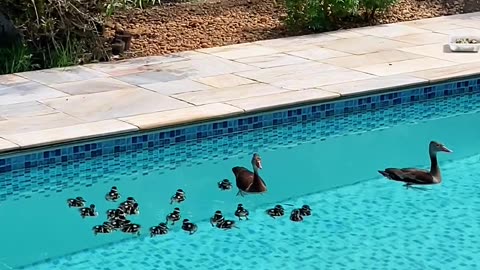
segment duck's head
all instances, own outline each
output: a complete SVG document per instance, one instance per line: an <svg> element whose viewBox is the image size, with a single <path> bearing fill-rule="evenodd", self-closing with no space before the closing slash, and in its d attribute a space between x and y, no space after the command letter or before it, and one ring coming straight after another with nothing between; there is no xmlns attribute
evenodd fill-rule
<svg viewBox="0 0 480 270"><path fill-rule="evenodd" d="M172 212L176 213L179 213L180 211L181 210L177 207L173 209L175 210Z"/></svg>
<svg viewBox="0 0 480 270"><path fill-rule="evenodd" d="M222 215L222 212L219 210L218 209L215 213L215 215Z"/></svg>
<svg viewBox="0 0 480 270"><path fill-rule="evenodd" d="M258 169L262 169L262 164L260 155L256 153L254 153L252 157L252 158L251 162L253 167L258 170Z"/></svg>
<svg viewBox="0 0 480 270"><path fill-rule="evenodd" d="M185 192L181 189L177 189L177 191L176 192L180 194L183 194Z"/></svg>
<svg viewBox="0 0 480 270"><path fill-rule="evenodd" d="M117 187L116 186L112 186L111 189L113 191L117 191Z"/></svg>
<svg viewBox="0 0 480 270"><path fill-rule="evenodd" d="M283 206L281 205L276 205L274 208L278 210L284 210Z"/></svg>
<svg viewBox="0 0 480 270"><path fill-rule="evenodd" d="M91 209L95 209L95 205L93 204L91 204L90 207Z"/></svg>
<svg viewBox="0 0 480 270"><path fill-rule="evenodd" d="M183 224L190 223L189 219L184 219L183 222Z"/></svg>
<svg viewBox="0 0 480 270"><path fill-rule="evenodd" d="M439 142L431 141L429 145L429 152L432 154L436 154L438 152L443 152L450 153L454 152L452 151Z"/></svg>
<svg viewBox="0 0 480 270"><path fill-rule="evenodd" d="M239 204L238 203L237 208L243 208L243 204Z"/></svg>
<svg viewBox="0 0 480 270"><path fill-rule="evenodd" d="M81 202L85 202L86 201L82 198L84 197L77 197L76 199Z"/></svg>
<svg viewBox="0 0 480 270"><path fill-rule="evenodd" d="M162 227L164 228L167 227L167 224L163 222L159 223L160 224L157 226Z"/></svg>

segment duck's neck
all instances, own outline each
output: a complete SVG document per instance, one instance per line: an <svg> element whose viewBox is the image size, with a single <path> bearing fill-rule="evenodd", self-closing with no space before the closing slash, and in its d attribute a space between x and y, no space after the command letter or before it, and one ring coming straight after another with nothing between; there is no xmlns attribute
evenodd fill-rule
<svg viewBox="0 0 480 270"><path fill-rule="evenodd" d="M258 172L258 168L255 166L253 166L254 178L254 179L258 178L259 173Z"/></svg>
<svg viewBox="0 0 480 270"><path fill-rule="evenodd" d="M431 175L437 179L437 180L441 180L441 175L440 170L438 164L437 157L435 152L430 152L429 155L430 153L431 166L430 171Z"/></svg>

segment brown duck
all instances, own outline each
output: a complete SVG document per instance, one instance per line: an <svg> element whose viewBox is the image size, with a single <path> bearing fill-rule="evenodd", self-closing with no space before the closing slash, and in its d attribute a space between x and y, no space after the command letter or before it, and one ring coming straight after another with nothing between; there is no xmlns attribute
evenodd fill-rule
<svg viewBox="0 0 480 270"><path fill-rule="evenodd" d="M267 188L265 183L258 173L258 169L262 169L261 158L257 153L254 153L252 158L251 163L253 167L253 172L249 171L246 167L233 167L232 171L236 178L236 185L239 190L237 196L239 195L244 196L244 194L258 194L266 192Z"/></svg>
<svg viewBox="0 0 480 270"><path fill-rule="evenodd" d="M445 152L449 153L453 152L442 144L434 141L431 141L429 145L429 153L431 164L430 171L420 169L412 168L388 168L383 171L379 171L383 176L391 180L397 181L404 182L406 188L410 188L414 185L432 185L441 183L442 179L440 169L438 165L437 158L437 152Z"/></svg>

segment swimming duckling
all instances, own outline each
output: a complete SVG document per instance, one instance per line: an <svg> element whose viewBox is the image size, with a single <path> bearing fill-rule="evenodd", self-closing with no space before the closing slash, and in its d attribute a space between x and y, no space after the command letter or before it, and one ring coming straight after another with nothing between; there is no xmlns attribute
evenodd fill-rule
<svg viewBox="0 0 480 270"><path fill-rule="evenodd" d="M228 190L232 189L232 185L230 181L227 179L225 179L219 182L218 183L218 187L219 189L225 191L223 190Z"/></svg>
<svg viewBox="0 0 480 270"><path fill-rule="evenodd" d="M280 205L276 205L275 207L267 210L266 213L273 218L277 217L285 215L284 214L284 208Z"/></svg>
<svg viewBox="0 0 480 270"><path fill-rule="evenodd" d="M169 230L166 223L161 222L158 226L154 226L150 228L150 236L153 237L157 235L162 235L167 234Z"/></svg>
<svg viewBox="0 0 480 270"><path fill-rule="evenodd" d="M138 203L135 203L131 205L130 206L125 208L124 211L125 209L125 214L128 215L138 215L140 213L139 208L139 207Z"/></svg>
<svg viewBox="0 0 480 270"><path fill-rule="evenodd" d="M110 225L114 230L122 229L126 226L132 223L130 222L132 221L125 219L119 219L117 218L109 221Z"/></svg>
<svg viewBox="0 0 480 270"><path fill-rule="evenodd" d="M122 219L126 219L126 214L123 209L119 208L117 209L111 209L107 210L106 215L107 213L107 218L110 220L119 218Z"/></svg>
<svg viewBox="0 0 480 270"><path fill-rule="evenodd" d="M110 233L114 231L114 229L109 222L105 222L101 225L97 225L92 228L93 231L95 235L100 234L106 234Z"/></svg>
<svg viewBox="0 0 480 270"><path fill-rule="evenodd" d="M300 209L295 209L291 212L290 219L290 220L295 222L299 222L303 221L303 218L301 214Z"/></svg>
<svg viewBox="0 0 480 270"><path fill-rule="evenodd" d="M80 211L82 218L89 217L93 217L98 215L98 212L95 211L95 206L96 205L92 204L88 207L80 208Z"/></svg>
<svg viewBox="0 0 480 270"><path fill-rule="evenodd" d="M311 214L311 209L309 205L304 205L298 210L300 210L300 214L303 216L310 216Z"/></svg>
<svg viewBox="0 0 480 270"><path fill-rule="evenodd" d="M248 210L244 208L242 204L238 204L237 209L235 212L235 216L236 216L240 219L238 220L242 220L242 217L244 217L248 220L249 211Z"/></svg>
<svg viewBox="0 0 480 270"><path fill-rule="evenodd" d="M122 229L120 230L125 233L129 233L133 234L140 235L140 231L141 227L139 224L131 223L124 225Z"/></svg>
<svg viewBox="0 0 480 270"><path fill-rule="evenodd" d="M172 225L174 225L176 221L179 221L181 217L180 213L180 209L178 208L174 208L174 211L166 216L166 222L171 221L172 223Z"/></svg>
<svg viewBox="0 0 480 270"><path fill-rule="evenodd" d="M212 226L213 227L219 223L225 222L224 221L224 217L221 211L219 210L217 210L213 216L213 217L210 218L210 222Z"/></svg>
<svg viewBox="0 0 480 270"><path fill-rule="evenodd" d="M121 203L120 202L119 208L122 208L123 209L132 205L137 202L133 197L128 197L127 200Z"/></svg>
<svg viewBox="0 0 480 270"><path fill-rule="evenodd" d="M171 203L169 204L173 204L175 202L180 203L184 201L185 201L186 198L185 193L182 189L178 189L175 194L171 198Z"/></svg>
<svg viewBox="0 0 480 270"><path fill-rule="evenodd" d="M109 201L116 202L121 197L118 191L116 186L113 186L109 192L105 196L106 200Z"/></svg>
<svg viewBox="0 0 480 270"><path fill-rule="evenodd" d="M196 224L192 223L187 219L185 219L183 220L182 229L185 231L189 232L190 235L194 234L197 231L198 227Z"/></svg>
<svg viewBox="0 0 480 270"><path fill-rule="evenodd" d="M75 198L71 198L67 200L67 203L70 209L72 207L79 208L84 207L86 201L81 197L77 197Z"/></svg>
<svg viewBox="0 0 480 270"><path fill-rule="evenodd" d="M235 223L235 221L231 220L224 220L223 222L219 223L216 224L216 227L221 229L228 230L234 228L236 228Z"/></svg>

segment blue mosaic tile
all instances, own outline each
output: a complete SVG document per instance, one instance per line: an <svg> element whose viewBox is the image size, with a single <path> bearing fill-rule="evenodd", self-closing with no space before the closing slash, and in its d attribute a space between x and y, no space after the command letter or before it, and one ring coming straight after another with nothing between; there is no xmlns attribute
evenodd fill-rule
<svg viewBox="0 0 480 270"><path fill-rule="evenodd" d="M276 145L280 147L306 142L319 138L324 139L336 136L342 136L419 121L448 116L480 109L480 79L469 79L382 94L301 107L232 119L179 128L174 130L165 130L125 137L93 142L13 156L0 156L0 202L9 198L16 200L30 196L32 191L39 194L46 190L61 190L81 185L92 185L98 182L107 182L112 180L102 178L117 170L130 175L145 175L153 168L147 166L149 160L161 161L160 169L172 170L187 161L200 163L210 157L233 156L243 148L256 149L265 145ZM55 178L45 179L45 175L52 175L51 171L55 171ZM238 145L232 147L231 140L239 141ZM229 147L211 149L212 145ZM144 164L140 169L136 164ZM80 184L79 178L83 179ZM87 179L88 183L82 181Z"/></svg>

